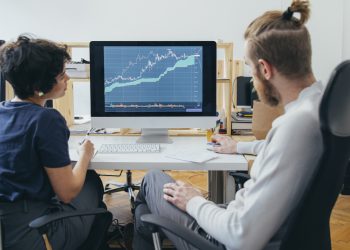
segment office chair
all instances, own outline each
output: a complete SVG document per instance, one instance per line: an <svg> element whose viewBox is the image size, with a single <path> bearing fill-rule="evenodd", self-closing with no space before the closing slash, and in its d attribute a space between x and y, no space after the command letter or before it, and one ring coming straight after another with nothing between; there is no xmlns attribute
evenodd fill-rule
<svg viewBox="0 0 350 250"><path fill-rule="evenodd" d="M124 183L119 183L114 181L110 181L105 185L105 189L104 194L111 194L111 193L123 191L128 193L130 204L132 214L134 214L135 208L135 197L134 190L139 190L140 188L140 183L133 184L132 179L132 172L129 170L127 170L126 175L126 182ZM121 170L120 174L116 175L112 175L100 174L100 176L111 176L120 177L122 174L123 170ZM112 185L116 187L114 188L109 187Z"/></svg>
<svg viewBox="0 0 350 250"><path fill-rule="evenodd" d="M94 215L95 219L88 237L87 239L79 249L84 250L97 250L103 248L106 240L106 236L108 228L112 220L112 214L105 209L101 208L95 208L97 209L73 211L69 211L59 212L42 216L30 222L29 227L38 230L42 236L47 250L52 250L50 243L47 236L48 227L47 226L51 223L55 221L60 220L71 217L84 216L90 216ZM4 232L2 232L1 223L1 218L0 220L0 250L4 249L3 248L3 240Z"/></svg>
<svg viewBox="0 0 350 250"><path fill-rule="evenodd" d="M344 195L350 195L350 159L349 162L346 173L345 175L343 188L341 193Z"/></svg>
<svg viewBox="0 0 350 250"><path fill-rule="evenodd" d="M3 250L3 232L2 228L1 217L0 219L0 250Z"/></svg>
<svg viewBox="0 0 350 250"><path fill-rule="evenodd" d="M297 250L327 250L331 249L331 244L329 222L332 209L340 192L350 155L350 60L342 63L333 71L332 75L322 98L319 110L320 122L320 126L323 138L324 150L315 172L312 177L305 191L301 195L300 201L278 231L270 240L264 249ZM190 230L181 226L166 218L162 218L151 214L141 216L141 220L150 225L153 235L155 249L160 249L158 234L158 228L162 228L175 234L199 249L219 249L219 248Z"/></svg>

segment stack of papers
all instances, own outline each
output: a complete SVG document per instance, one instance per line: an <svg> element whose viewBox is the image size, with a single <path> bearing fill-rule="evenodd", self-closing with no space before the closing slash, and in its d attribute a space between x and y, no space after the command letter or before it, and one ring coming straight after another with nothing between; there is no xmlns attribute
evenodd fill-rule
<svg viewBox="0 0 350 250"><path fill-rule="evenodd" d="M187 151L182 150L181 151L177 151L171 154L166 155L166 157L190 162L199 163L203 163L210 160L217 158L218 156L216 153L204 150L185 150Z"/></svg>

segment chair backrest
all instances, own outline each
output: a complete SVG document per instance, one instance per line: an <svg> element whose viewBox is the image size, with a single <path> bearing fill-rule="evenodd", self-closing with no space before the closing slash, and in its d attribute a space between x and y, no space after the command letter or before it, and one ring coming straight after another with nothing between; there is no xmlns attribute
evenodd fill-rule
<svg viewBox="0 0 350 250"><path fill-rule="evenodd" d="M84 250L88 249L91 250L95 250L104 249L107 245L106 241L107 239L107 231L111 223L112 219L112 214L110 212L106 213L96 214L95 217L94 222L90 231L89 235L87 239L83 244L84 245L80 246L78 250Z"/></svg>
<svg viewBox="0 0 350 250"><path fill-rule="evenodd" d="M2 228L1 217L0 220L0 250L3 250L3 245L4 233Z"/></svg>
<svg viewBox="0 0 350 250"><path fill-rule="evenodd" d="M287 220L285 231L281 241L280 249L286 250L293 249L315 249L320 250L327 249L331 249L329 222L331 212L341 190L346 169L350 156L350 61L345 61L335 68L332 74L321 101L319 110L321 131L323 137L324 151L316 170L307 188L293 213Z"/></svg>

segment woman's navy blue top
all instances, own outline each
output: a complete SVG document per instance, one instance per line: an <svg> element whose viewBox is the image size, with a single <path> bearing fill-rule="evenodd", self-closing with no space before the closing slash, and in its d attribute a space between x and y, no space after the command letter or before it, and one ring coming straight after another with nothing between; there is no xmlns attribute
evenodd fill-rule
<svg viewBox="0 0 350 250"><path fill-rule="evenodd" d="M27 102L14 102L6 101L0 103L0 201L14 201L23 199L44 201L49 200L55 195L46 173L44 167L53 168L66 166L71 163L69 156L68 143L70 133L67 127L65 120L59 112L53 109L45 108L35 104Z"/></svg>

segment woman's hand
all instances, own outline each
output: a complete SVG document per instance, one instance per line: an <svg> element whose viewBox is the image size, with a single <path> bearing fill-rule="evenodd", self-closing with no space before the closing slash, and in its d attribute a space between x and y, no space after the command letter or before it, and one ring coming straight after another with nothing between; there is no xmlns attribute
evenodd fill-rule
<svg viewBox="0 0 350 250"><path fill-rule="evenodd" d="M94 154L94 144L88 139L87 139L80 145L79 150L79 155L83 157L87 157L85 158L89 160L89 161L93 158Z"/></svg>

